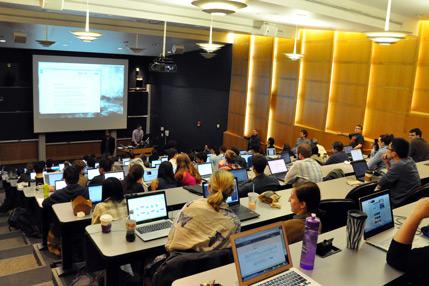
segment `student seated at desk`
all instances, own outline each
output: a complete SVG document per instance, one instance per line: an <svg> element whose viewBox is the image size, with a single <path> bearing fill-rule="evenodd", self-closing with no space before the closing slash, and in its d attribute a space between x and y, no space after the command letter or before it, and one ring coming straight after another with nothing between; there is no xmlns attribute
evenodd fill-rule
<svg viewBox="0 0 429 286"><path fill-rule="evenodd" d="M146 168L150 168L151 166L149 162L148 161L148 156L147 158L146 154L142 153L141 155L140 153L140 159L141 159L143 163L143 167Z"/></svg>
<svg viewBox="0 0 429 286"><path fill-rule="evenodd" d="M240 232L240 221L236 215L230 210L225 202L228 197L231 196L234 190L234 177L227 171L221 170L216 172L210 177L208 189L211 195L208 199L203 198L187 203L182 209L177 216L170 231L165 247L168 252L185 250L206 251L231 247L230 236L236 233Z"/></svg>
<svg viewBox="0 0 429 286"><path fill-rule="evenodd" d="M198 152L195 156L195 162L198 164L206 163L207 161L207 153L203 152Z"/></svg>
<svg viewBox="0 0 429 286"><path fill-rule="evenodd" d="M236 163L237 154L231 150L227 150L225 154L225 160L222 161L224 161L222 165L221 162L218 167L218 170L226 170L241 169L241 166Z"/></svg>
<svg viewBox="0 0 429 286"><path fill-rule="evenodd" d="M123 193L127 194L131 194L144 192L144 189L142 184L141 183L144 171L142 166L138 164L134 164L129 167L129 171L127 175L123 181L121 183L123 191Z"/></svg>
<svg viewBox="0 0 429 286"><path fill-rule="evenodd" d="M86 186L88 182L88 180L84 175L84 173L86 165L82 160L75 160L72 164L72 166L79 170L79 179L78 184L82 186Z"/></svg>
<svg viewBox="0 0 429 286"><path fill-rule="evenodd" d="M248 167L251 168L252 166L252 157L255 155L259 155L263 154L263 151L261 147L257 145L255 145L251 147L251 155L253 156L248 157L247 160Z"/></svg>
<svg viewBox="0 0 429 286"><path fill-rule="evenodd" d="M99 185L101 185L104 180L104 174L111 171L113 163L110 159L104 158L100 161L99 166L99 171L100 175L96 176L90 181L89 180L88 186Z"/></svg>
<svg viewBox="0 0 429 286"><path fill-rule="evenodd" d="M168 159L168 161L172 164L173 168L177 168L177 163L176 158L177 160L178 151L174 148L172 148L167 151Z"/></svg>
<svg viewBox="0 0 429 286"><path fill-rule="evenodd" d="M311 158L311 149L310 145L306 144L302 144L297 147L296 152L297 157L298 161L296 161L290 169L288 173L286 174L284 182L287 184L293 184L299 180L303 180L312 182L317 183L323 181L323 176L321 166Z"/></svg>
<svg viewBox="0 0 429 286"><path fill-rule="evenodd" d="M373 169L378 170L385 169L386 165L382 157L385 154L387 154L387 150L388 146L391 142L394 137L392 133L391 135L386 134L384 135L380 135L377 141L377 143L379 147L378 152L374 154L374 155L368 163L368 169Z"/></svg>
<svg viewBox="0 0 429 286"><path fill-rule="evenodd" d="M93 212L91 224L96 224L100 223L100 217L105 214L110 214L113 218L114 221L118 220L127 219L128 213L126 202L124 198L124 193L122 188L121 183L117 178L112 177L105 180L102 185L102 202L98 203L95 207Z"/></svg>
<svg viewBox="0 0 429 286"><path fill-rule="evenodd" d="M31 172L33 172L33 165L31 163L27 163L26 166L26 172L20 175L17 183L24 182L30 182L31 178Z"/></svg>
<svg viewBox="0 0 429 286"><path fill-rule="evenodd" d="M52 167L54 163L53 159L48 159L46 162L46 171L49 173L54 172L56 171L52 169Z"/></svg>
<svg viewBox="0 0 429 286"><path fill-rule="evenodd" d="M311 158L312 159L317 162L320 166L324 165L324 159L319 154L319 150L316 144L310 144L312 153Z"/></svg>
<svg viewBox="0 0 429 286"><path fill-rule="evenodd" d="M294 184L291 195L289 199L291 209L294 214L293 219L288 220L284 222L288 243L291 244L302 240L304 235L305 223L305 219L311 216L312 213L318 214L318 210L321 197L319 188L316 183L308 182L298 184ZM320 223L319 234L321 229L321 224Z"/></svg>
<svg viewBox="0 0 429 286"><path fill-rule="evenodd" d="M324 164L324 165L328 165L333 164L342 163L349 160L348 155L344 152L343 151L343 143L339 141L335 141L332 145L333 154L332 152L332 154Z"/></svg>
<svg viewBox="0 0 429 286"><path fill-rule="evenodd" d="M429 198L423 198L417 202L414 208L392 240L386 257L387 263L393 267L406 273L407 281L413 282L410 284L403 284L406 285L427 285L427 274L429 271L429 246L420 248L411 249L413 240L416 232L422 220L429 217Z"/></svg>
<svg viewBox="0 0 429 286"><path fill-rule="evenodd" d="M44 183L43 171L45 163L41 161L39 162L37 162L34 166L34 172L36 173L35 182L36 180L36 185L43 185Z"/></svg>
<svg viewBox="0 0 429 286"><path fill-rule="evenodd" d="M253 180L247 182L240 186L239 187L239 197L247 197L249 192L252 192L254 187L255 192L259 194L269 190L276 191L281 187L277 178L273 176L269 176L265 175L264 171L267 164L267 160L265 156L259 154L252 156L253 171L255 174Z"/></svg>
<svg viewBox="0 0 429 286"><path fill-rule="evenodd" d="M177 166L175 176L178 186L189 186L193 185L198 184L200 183L202 179L198 171L194 165L190 160L189 156L186 154L181 154L176 157Z"/></svg>
<svg viewBox="0 0 429 286"><path fill-rule="evenodd" d="M237 154L236 161L237 164L241 166L241 168L246 168L247 170L248 165L246 160L242 157L241 157L239 149L237 147L233 146L230 150L231 150L235 153Z"/></svg>
<svg viewBox="0 0 429 286"><path fill-rule="evenodd" d="M165 161L160 164L160 166L158 170L158 175L157 179L151 181L151 189L152 191L173 188L177 187L177 183L174 177L173 168L172 164L167 161Z"/></svg>

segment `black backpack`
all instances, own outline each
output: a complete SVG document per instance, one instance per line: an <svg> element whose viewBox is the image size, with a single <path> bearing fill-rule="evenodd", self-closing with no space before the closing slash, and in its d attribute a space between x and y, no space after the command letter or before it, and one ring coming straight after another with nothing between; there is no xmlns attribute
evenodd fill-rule
<svg viewBox="0 0 429 286"><path fill-rule="evenodd" d="M26 236L40 238L41 234L38 228L34 222L33 219L31 212L23 208L18 207L10 211L10 214L8 220L9 229L11 232L11 228L20 229Z"/></svg>

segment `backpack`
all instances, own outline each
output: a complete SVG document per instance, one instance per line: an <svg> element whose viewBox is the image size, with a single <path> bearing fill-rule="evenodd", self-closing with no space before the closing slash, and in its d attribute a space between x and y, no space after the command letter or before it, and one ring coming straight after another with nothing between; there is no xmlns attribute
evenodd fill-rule
<svg viewBox="0 0 429 286"><path fill-rule="evenodd" d="M8 220L9 230L10 232L12 227L13 228L21 230L26 236L40 238L41 234L38 228L35 224L31 212L23 208L18 207L10 211L10 214Z"/></svg>

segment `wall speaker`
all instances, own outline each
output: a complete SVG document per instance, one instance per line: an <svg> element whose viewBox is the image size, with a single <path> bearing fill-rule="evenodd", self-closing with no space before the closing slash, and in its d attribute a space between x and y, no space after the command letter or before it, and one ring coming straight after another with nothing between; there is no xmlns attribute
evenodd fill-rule
<svg viewBox="0 0 429 286"><path fill-rule="evenodd" d="M277 35L278 29L275 25L267 23L265 23L261 26L260 30L262 35L270 37L275 37Z"/></svg>
<svg viewBox="0 0 429 286"><path fill-rule="evenodd" d="M172 49L172 53L175 54L183 54L185 50L184 46L182 45L173 44Z"/></svg>
<svg viewBox="0 0 429 286"><path fill-rule="evenodd" d="M61 10L63 10L64 2L64 0L39 0L40 4L40 7L44 9Z"/></svg>
<svg viewBox="0 0 429 286"><path fill-rule="evenodd" d="M21 43L25 44L27 40L27 34L23 33L14 32L14 36L13 38L15 43Z"/></svg>

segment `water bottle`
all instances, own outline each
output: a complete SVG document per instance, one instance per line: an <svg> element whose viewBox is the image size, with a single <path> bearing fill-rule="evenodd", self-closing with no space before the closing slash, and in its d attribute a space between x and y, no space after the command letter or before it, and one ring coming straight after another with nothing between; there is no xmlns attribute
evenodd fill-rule
<svg viewBox="0 0 429 286"><path fill-rule="evenodd" d="M303 240L301 256L300 267L304 269L311 270L313 269L317 245L317 241L320 221L313 212L311 216L306 218L305 225L304 236Z"/></svg>
<svg viewBox="0 0 429 286"><path fill-rule="evenodd" d="M49 196L49 185L46 183L44 183L43 188L43 194L44 198L50 197Z"/></svg>

